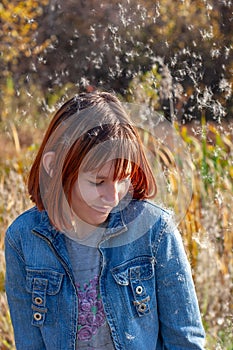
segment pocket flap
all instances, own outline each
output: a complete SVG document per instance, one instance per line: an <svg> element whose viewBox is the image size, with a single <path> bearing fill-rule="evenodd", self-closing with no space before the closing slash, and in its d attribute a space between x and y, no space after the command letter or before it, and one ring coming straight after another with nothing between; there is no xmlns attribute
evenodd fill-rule
<svg viewBox="0 0 233 350"><path fill-rule="evenodd" d="M116 282L121 285L128 285L130 280L146 280L152 278L154 274L154 263L155 261L153 257L149 257L145 256L143 257L138 257L134 259L128 261L122 264L117 266L111 270L113 276Z"/></svg>
<svg viewBox="0 0 233 350"><path fill-rule="evenodd" d="M26 290L31 293L36 290L41 291L46 290L47 295L54 295L58 293L60 289L63 277L63 274L55 271L45 270L33 270L27 269L26 274Z"/></svg>

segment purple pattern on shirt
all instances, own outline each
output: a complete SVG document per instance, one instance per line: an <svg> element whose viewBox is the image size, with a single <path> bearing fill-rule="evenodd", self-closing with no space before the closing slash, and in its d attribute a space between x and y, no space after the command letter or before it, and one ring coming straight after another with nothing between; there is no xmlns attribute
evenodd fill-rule
<svg viewBox="0 0 233 350"><path fill-rule="evenodd" d="M98 328L102 326L105 322L105 316L99 290L98 281L98 276L97 276L90 280L89 284L85 283L82 289L78 283L76 286L77 288L79 301L78 306L79 315L78 320L78 340L90 340L97 332Z"/></svg>

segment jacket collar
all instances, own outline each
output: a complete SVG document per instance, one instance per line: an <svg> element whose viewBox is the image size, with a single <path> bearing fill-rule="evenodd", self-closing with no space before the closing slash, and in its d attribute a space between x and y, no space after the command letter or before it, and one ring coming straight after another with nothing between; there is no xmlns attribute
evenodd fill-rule
<svg viewBox="0 0 233 350"><path fill-rule="evenodd" d="M56 229L51 223L48 215L46 211L42 211L41 214L41 219L38 225L36 225L33 229L34 232L38 233L43 236L50 241L52 241L62 234L61 233L61 232Z"/></svg>
<svg viewBox="0 0 233 350"><path fill-rule="evenodd" d="M126 231L127 227L125 223L124 213L124 209L129 203L129 198L124 198L118 205L118 206L113 209L109 215L108 220L106 224L104 236L106 237L121 233ZM33 231L42 236L47 240L48 240L52 243L58 239L63 233L58 230L51 224L47 211L41 211L41 220L38 225L33 228Z"/></svg>

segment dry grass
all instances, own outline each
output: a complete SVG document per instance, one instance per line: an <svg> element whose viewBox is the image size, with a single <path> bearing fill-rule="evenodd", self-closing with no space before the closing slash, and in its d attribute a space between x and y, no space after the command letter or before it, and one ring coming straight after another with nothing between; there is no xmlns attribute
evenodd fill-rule
<svg viewBox="0 0 233 350"><path fill-rule="evenodd" d="M193 164L193 195L186 215L180 223L180 227L191 263L204 324L207 332L207 350L233 350L232 320L233 314L232 292L233 266L232 252L233 248L233 219L232 215L233 199L233 151L232 132L226 133L212 125L206 126L203 122L199 135L190 134L186 128L182 128L180 132L192 156ZM0 170L0 219L1 223L0 254L0 349L14 349L13 338L3 285L4 271L3 242L5 229L16 216L30 205L25 188L25 179L23 175L28 168L30 161L34 156L28 148L23 157L19 155L13 159L1 163Z"/></svg>
<svg viewBox="0 0 233 350"><path fill-rule="evenodd" d="M15 159L7 160L0 165L0 221L1 225L0 240L0 350L15 349L14 345L13 332L10 320L9 312L6 300L6 296L4 290L4 277L5 265L3 249L4 249L4 234L6 229L9 225L19 214L30 206L30 203L26 192L24 172L28 167L27 166L28 161L27 158L31 152L25 150L23 153L23 159L19 154Z"/></svg>
<svg viewBox="0 0 233 350"><path fill-rule="evenodd" d="M228 131L211 124L206 126L203 121L200 139L194 136L190 137L184 128L182 132L184 139L190 146L195 166L194 177L195 175L195 184L192 201L188 211L186 217L181 226L193 264L194 270L194 276L203 317L204 323L207 331L208 349L222 349L233 350L233 298L233 221L232 213L233 201L233 132L232 125Z"/></svg>

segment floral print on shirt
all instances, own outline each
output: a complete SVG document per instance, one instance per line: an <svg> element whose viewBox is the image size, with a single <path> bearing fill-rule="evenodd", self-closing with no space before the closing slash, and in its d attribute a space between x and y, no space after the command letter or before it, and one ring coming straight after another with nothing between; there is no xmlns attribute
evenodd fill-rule
<svg viewBox="0 0 233 350"><path fill-rule="evenodd" d="M84 284L83 288L81 288L80 284L76 284L78 295L79 300L78 307L79 314L78 321L78 339L83 341L92 339L90 338L97 333L98 328L102 326L105 322L105 316L100 294L99 289L98 280L98 276L95 277L87 283Z"/></svg>

